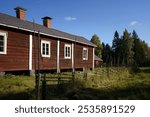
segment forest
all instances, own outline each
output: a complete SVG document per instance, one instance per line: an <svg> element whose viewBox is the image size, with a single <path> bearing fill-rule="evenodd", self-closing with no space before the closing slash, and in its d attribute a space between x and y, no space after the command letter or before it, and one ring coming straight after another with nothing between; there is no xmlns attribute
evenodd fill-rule
<svg viewBox="0 0 150 117"><path fill-rule="evenodd" d="M96 34L92 36L91 41L92 42L96 45L97 45L97 48L95 49L95 53L98 57L102 58L103 62L105 66L118 66L135 67L145 67L150 66L150 48L146 42L138 36L138 35L134 29L132 33L130 33L126 28L123 33L124 34L120 36L118 32L119 31L115 31L114 36L112 42L112 46L111 46L108 44L103 42L101 43L100 39Z"/></svg>

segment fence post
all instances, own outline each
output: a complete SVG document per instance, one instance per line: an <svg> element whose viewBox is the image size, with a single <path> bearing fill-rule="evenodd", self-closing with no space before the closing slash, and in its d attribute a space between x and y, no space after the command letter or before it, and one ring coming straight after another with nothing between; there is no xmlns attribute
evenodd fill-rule
<svg viewBox="0 0 150 117"><path fill-rule="evenodd" d="M75 78L75 72L73 70L72 75L72 80L73 86L74 88Z"/></svg>
<svg viewBox="0 0 150 117"><path fill-rule="evenodd" d="M46 74L44 74L44 77L42 81L42 100L46 100Z"/></svg>
<svg viewBox="0 0 150 117"><path fill-rule="evenodd" d="M87 69L85 68L83 68L83 75L84 79L87 79Z"/></svg>

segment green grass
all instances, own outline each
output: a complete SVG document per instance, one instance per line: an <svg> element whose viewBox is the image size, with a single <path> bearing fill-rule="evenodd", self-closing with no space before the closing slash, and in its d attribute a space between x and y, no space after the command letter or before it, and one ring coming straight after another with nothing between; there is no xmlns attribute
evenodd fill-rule
<svg viewBox="0 0 150 117"><path fill-rule="evenodd" d="M150 68L144 68L140 69L138 73L135 73L131 72L126 68L98 68L94 70L96 71L90 72L88 72L88 78L85 80L84 80L80 78L79 80L80 84L79 82L80 89L84 91L85 92L79 91L78 90L78 94L82 93L82 95L86 95L91 93L92 96L93 94L93 97L87 98L88 99L150 99L150 72L146 72L145 74L145 69L146 71L150 70ZM77 99L81 97L79 95L79 97ZM86 99L86 97L84 98Z"/></svg>
<svg viewBox="0 0 150 117"><path fill-rule="evenodd" d="M74 85L72 83L68 83L60 84L58 87L57 82L48 82L47 85L47 98L45 99L91 99L126 99L150 99L150 68L141 68L136 72L130 71L132 70L124 67L111 67L109 68L97 68L93 71L88 71L88 73L87 78L83 78L83 72L76 72L76 79ZM0 99L35 99L35 80L33 77L23 76L19 76L7 75L5 76L0 78ZM67 73L63 74L61 75L63 76L67 76L64 74L69 74ZM52 74L48 74L48 76L52 76Z"/></svg>
<svg viewBox="0 0 150 117"><path fill-rule="evenodd" d="M0 77L0 99L33 99L34 95L33 94L35 85L34 87L34 79L32 77L24 76L16 76L8 74L8 75L3 76L5 77Z"/></svg>

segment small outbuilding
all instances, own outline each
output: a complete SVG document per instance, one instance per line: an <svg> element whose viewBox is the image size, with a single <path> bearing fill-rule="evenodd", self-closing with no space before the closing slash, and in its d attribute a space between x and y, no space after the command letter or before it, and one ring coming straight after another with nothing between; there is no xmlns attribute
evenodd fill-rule
<svg viewBox="0 0 150 117"><path fill-rule="evenodd" d="M103 62L103 60L97 56L95 54L94 59L94 63L95 65L93 66L98 67L102 66Z"/></svg>

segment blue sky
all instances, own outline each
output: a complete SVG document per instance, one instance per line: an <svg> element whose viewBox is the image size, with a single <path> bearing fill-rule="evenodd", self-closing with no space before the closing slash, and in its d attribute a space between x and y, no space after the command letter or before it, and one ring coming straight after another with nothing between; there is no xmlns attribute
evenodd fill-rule
<svg viewBox="0 0 150 117"><path fill-rule="evenodd" d="M150 9L150 0L2 0L0 4L0 12L15 16L15 11L12 9L16 7L16 6L20 6L26 8L27 12L26 19L31 21L34 19L36 23L38 23L42 24L42 22L41 18L45 16L49 16L53 18L52 23L52 27L56 29L61 30L66 32L83 36L90 40L93 34L97 34L102 42L108 43L111 45L113 37L115 30L117 30L121 36L125 28L130 32L134 29L135 29L141 39L145 40L146 42L150 44Z"/></svg>

